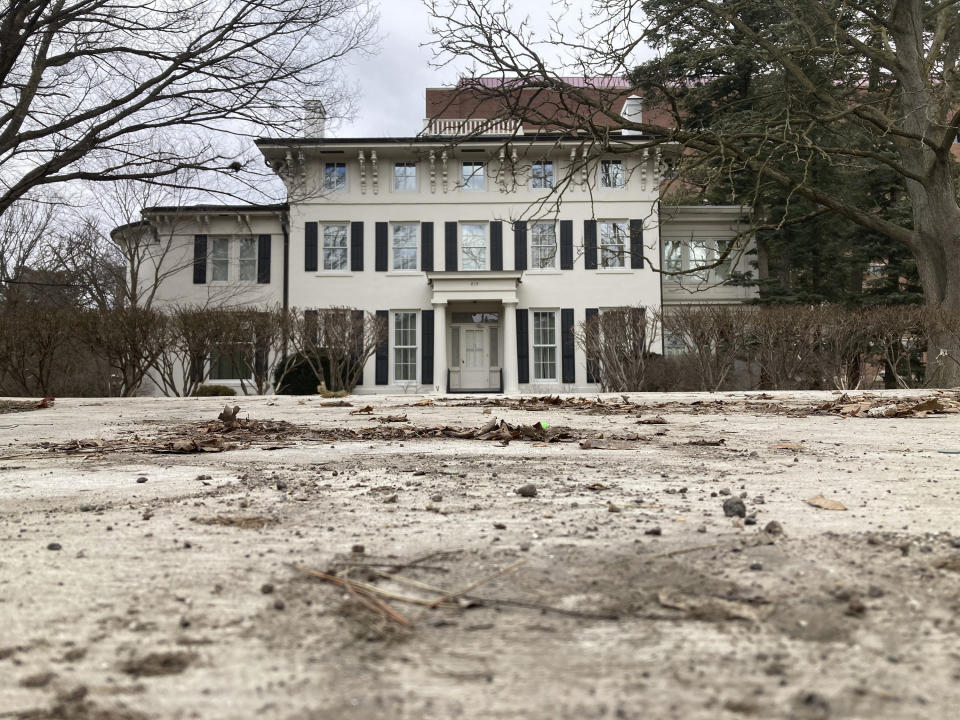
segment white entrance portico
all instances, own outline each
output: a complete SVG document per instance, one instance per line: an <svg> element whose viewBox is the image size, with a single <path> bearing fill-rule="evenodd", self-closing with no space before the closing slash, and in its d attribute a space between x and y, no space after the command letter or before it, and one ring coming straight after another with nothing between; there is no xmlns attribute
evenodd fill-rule
<svg viewBox="0 0 960 720"><path fill-rule="evenodd" d="M433 287L431 302L434 309L434 391L441 394L450 391L490 391L518 393L516 312L518 300L517 293L522 271L427 272L428 283Z"/></svg>

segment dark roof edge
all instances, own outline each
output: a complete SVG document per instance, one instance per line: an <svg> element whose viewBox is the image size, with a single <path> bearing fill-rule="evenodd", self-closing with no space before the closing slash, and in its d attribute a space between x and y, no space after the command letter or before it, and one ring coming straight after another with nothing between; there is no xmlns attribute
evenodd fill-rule
<svg viewBox="0 0 960 720"><path fill-rule="evenodd" d="M145 214L173 213L228 212L272 212L285 211L289 209L289 203L279 203L262 205L248 204L206 204L175 206L156 206L144 208L141 213Z"/></svg>
<svg viewBox="0 0 960 720"><path fill-rule="evenodd" d="M483 143L498 144L508 141L521 142L527 141L534 142L542 141L551 142L559 140L580 141L590 141L592 137L585 135L575 135L563 133L542 133L534 135L511 135L453 136L431 135L408 137L331 138L294 137L288 138L257 138L254 143L258 146L319 145L387 144L400 145L431 144L450 145ZM611 140L627 141L646 141L655 138L651 135L611 135Z"/></svg>

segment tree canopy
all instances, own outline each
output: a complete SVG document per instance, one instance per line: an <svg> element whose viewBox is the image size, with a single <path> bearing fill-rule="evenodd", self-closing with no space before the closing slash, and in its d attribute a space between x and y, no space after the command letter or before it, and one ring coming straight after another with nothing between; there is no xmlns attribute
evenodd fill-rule
<svg viewBox="0 0 960 720"><path fill-rule="evenodd" d="M332 111L348 97L337 72L342 59L370 43L376 17L363 0L17 0L7 0L0 9L0 214L34 191L76 179L100 182L127 179L159 182L182 169L244 171L237 149L228 147L229 137L293 131L301 117L304 98L319 98Z"/></svg>

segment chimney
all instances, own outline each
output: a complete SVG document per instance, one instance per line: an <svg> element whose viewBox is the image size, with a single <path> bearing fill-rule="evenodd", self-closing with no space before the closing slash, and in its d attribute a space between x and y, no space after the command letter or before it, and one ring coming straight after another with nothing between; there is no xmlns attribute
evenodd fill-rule
<svg viewBox="0 0 960 720"><path fill-rule="evenodd" d="M314 138L325 138L325 128L326 114L325 109L321 101L317 99L305 100L303 106L303 114L302 133L303 137Z"/></svg>
<svg viewBox="0 0 960 720"><path fill-rule="evenodd" d="M620 115L626 120L634 122L642 122L642 98L635 95L631 95L625 101ZM622 135L640 135L641 131L630 129L623 129L621 132Z"/></svg>

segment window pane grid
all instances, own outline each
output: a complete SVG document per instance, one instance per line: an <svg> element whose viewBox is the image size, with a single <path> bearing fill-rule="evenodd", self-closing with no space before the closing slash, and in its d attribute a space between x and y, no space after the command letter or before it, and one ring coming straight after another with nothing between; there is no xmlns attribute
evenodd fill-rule
<svg viewBox="0 0 960 720"><path fill-rule="evenodd" d="M323 230L323 269L336 271L348 269L347 240L347 227L343 225L324 225Z"/></svg>
<svg viewBox="0 0 960 720"><path fill-rule="evenodd" d="M622 161L616 160L608 160L606 161L601 161L601 186L607 188L619 188L623 186L624 182Z"/></svg>
<svg viewBox="0 0 960 720"><path fill-rule="evenodd" d="M416 163L396 163L394 166L394 190L416 190Z"/></svg>
<svg viewBox="0 0 960 720"><path fill-rule="evenodd" d="M417 270L417 224L404 223L393 225L393 266L395 270Z"/></svg>
<svg viewBox="0 0 960 720"><path fill-rule="evenodd" d="M229 277L229 246L230 240L227 238L217 238L213 240L213 246L211 256L211 281L227 281Z"/></svg>
<svg viewBox="0 0 960 720"><path fill-rule="evenodd" d="M462 166L461 185L463 189L472 190L483 190L485 187L485 164L482 162L463 162Z"/></svg>
<svg viewBox="0 0 960 720"><path fill-rule="evenodd" d="M537 223L532 226L531 237L531 264L533 268L539 269L556 268L556 248L557 248L555 227L554 223Z"/></svg>
<svg viewBox="0 0 960 720"><path fill-rule="evenodd" d="M466 270L487 270L487 238L485 225L471 224L466 224L461 227L461 269Z"/></svg>
<svg viewBox="0 0 960 720"><path fill-rule="evenodd" d="M257 243L255 239L247 237L239 239L238 266L238 280L245 282L255 282L257 273Z"/></svg>
<svg viewBox="0 0 960 720"><path fill-rule="evenodd" d="M557 376L556 349L556 314L552 311L535 311L533 315L534 325L533 340L534 380L555 380Z"/></svg>
<svg viewBox="0 0 960 720"><path fill-rule="evenodd" d="M606 222L599 224L600 244L600 263L602 268L625 268L625 259L627 228L624 222Z"/></svg>
<svg viewBox="0 0 960 720"><path fill-rule="evenodd" d="M396 312L394 316L394 357L395 361L394 376L396 381L416 381L416 359L417 349L416 312Z"/></svg>
<svg viewBox="0 0 960 720"><path fill-rule="evenodd" d="M554 185L554 176L553 163L550 161L542 161L538 162L534 162L532 168L532 189L551 189Z"/></svg>
<svg viewBox="0 0 960 720"><path fill-rule="evenodd" d="M324 189L328 191L333 191L345 189L346 185L346 164L341 162L325 163L324 170Z"/></svg>

